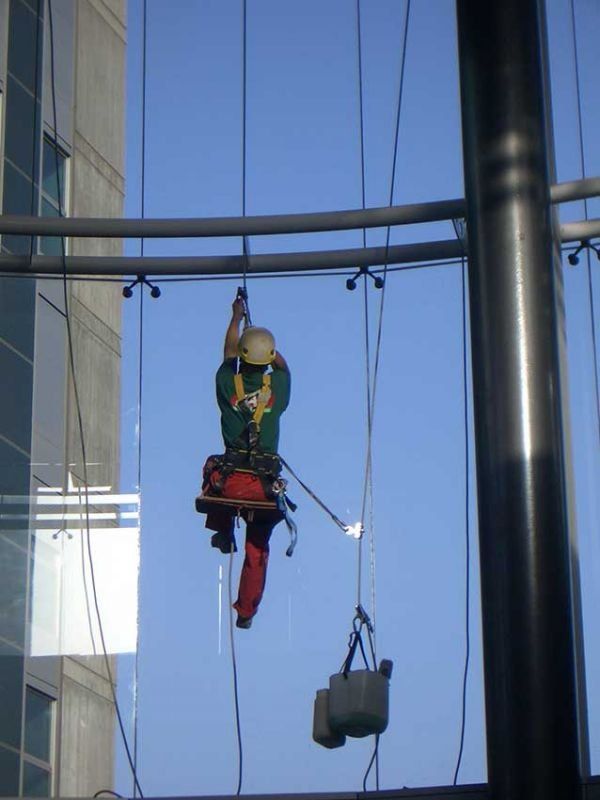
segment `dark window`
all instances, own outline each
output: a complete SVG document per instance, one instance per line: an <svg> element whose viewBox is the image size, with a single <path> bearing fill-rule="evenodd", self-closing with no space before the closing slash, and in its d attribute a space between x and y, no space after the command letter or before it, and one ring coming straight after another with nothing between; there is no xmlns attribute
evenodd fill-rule
<svg viewBox="0 0 600 800"><path fill-rule="evenodd" d="M28 762L24 760L23 769L23 784L22 797L50 797L50 774L49 770Z"/></svg>
<svg viewBox="0 0 600 800"><path fill-rule="evenodd" d="M53 699L27 685L26 690L25 725L25 743L24 748L26 753L42 761L50 762L52 723L52 709Z"/></svg>
<svg viewBox="0 0 600 800"><path fill-rule="evenodd" d="M41 79L43 32L42 16L44 3L31 3L27 5L19 0L12 0L10 4L8 62L8 71L14 75L33 94L37 88L38 94L41 94ZM40 17L35 13L39 7Z"/></svg>
<svg viewBox="0 0 600 800"><path fill-rule="evenodd" d="M5 748L0 745L0 796L7 797L14 797L18 796L19 776L19 755Z"/></svg>
<svg viewBox="0 0 600 800"><path fill-rule="evenodd" d="M7 121L5 139L5 156L29 177L35 175L37 181L37 163L33 165L33 156L34 136L37 140L40 130L41 107L39 102L35 103L33 96L9 75L6 90L6 117ZM39 152L39 145L36 141L36 163ZM27 214L32 213L30 199ZM34 119L36 124L34 129Z"/></svg>

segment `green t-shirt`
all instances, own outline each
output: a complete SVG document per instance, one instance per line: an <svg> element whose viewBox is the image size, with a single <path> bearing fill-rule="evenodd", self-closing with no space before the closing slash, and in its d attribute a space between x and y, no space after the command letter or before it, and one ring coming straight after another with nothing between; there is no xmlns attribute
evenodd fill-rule
<svg viewBox="0 0 600 800"><path fill-rule="evenodd" d="M257 396L262 386L264 374L260 371L243 373L243 380L246 399L238 404L234 381L237 359L233 358L224 360L216 374L216 394L221 416L221 426L225 447L247 447L247 437L245 433L257 402ZM271 374L271 396L265 408L260 427L259 444L263 451L276 454L278 448L280 415L286 410L289 403L291 383L290 373L286 370L274 368Z"/></svg>

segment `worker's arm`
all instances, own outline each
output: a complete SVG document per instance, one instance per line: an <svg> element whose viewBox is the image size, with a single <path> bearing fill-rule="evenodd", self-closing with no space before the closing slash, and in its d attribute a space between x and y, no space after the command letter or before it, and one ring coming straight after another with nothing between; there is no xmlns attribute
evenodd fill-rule
<svg viewBox="0 0 600 800"><path fill-rule="evenodd" d="M272 363L273 369L277 369L282 370L288 373L290 372L289 367L285 359L281 353L278 350Z"/></svg>
<svg viewBox="0 0 600 800"><path fill-rule="evenodd" d="M244 317L244 302L240 299L236 298L232 305L232 317L226 332L224 347L224 360L238 357L238 346L240 335L239 329L240 324Z"/></svg>

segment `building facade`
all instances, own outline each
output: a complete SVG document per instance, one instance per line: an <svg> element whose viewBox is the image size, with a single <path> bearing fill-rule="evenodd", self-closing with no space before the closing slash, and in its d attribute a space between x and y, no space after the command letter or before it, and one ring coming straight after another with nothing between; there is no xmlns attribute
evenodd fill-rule
<svg viewBox="0 0 600 800"><path fill-rule="evenodd" d="M85 564L85 524L73 524L66 498L81 497L83 482L112 491L119 483L120 324L121 296L119 284L72 281L64 289L62 281L0 276L0 619L0 796L89 796L114 786L115 708L106 664L92 624L82 634L72 620L71 607L80 603L81 593L67 578L66 563L81 563L87 608L77 618L94 616ZM124 97L126 10L124 0L0 0L0 180L2 214L122 216L124 194ZM60 239L4 236L1 251L27 257L39 253L62 254ZM88 239L67 242L68 253L79 255L118 255L120 242ZM65 291L69 318L87 467L84 471L79 419L70 366ZM38 513L56 501L53 515Z"/></svg>

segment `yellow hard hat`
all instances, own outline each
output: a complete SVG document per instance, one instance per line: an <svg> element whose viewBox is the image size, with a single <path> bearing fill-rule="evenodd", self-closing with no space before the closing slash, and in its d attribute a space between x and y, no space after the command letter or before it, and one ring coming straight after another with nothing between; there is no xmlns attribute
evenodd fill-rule
<svg viewBox="0 0 600 800"><path fill-rule="evenodd" d="M241 335L238 347L240 357L244 362L254 365L268 365L274 360L276 352L275 347L275 340L271 332L265 328L253 326L248 326Z"/></svg>

